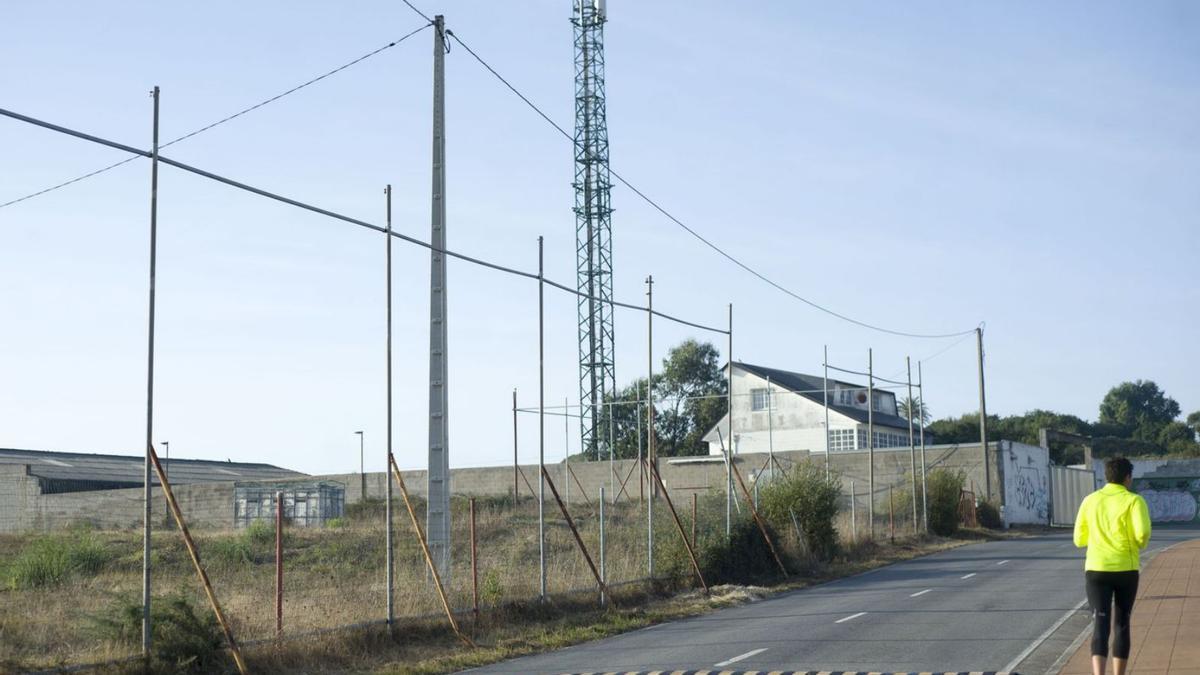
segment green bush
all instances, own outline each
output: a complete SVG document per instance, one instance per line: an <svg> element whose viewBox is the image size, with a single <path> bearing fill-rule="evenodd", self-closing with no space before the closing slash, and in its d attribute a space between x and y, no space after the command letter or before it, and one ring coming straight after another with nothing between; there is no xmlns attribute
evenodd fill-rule
<svg viewBox="0 0 1200 675"><path fill-rule="evenodd" d="M275 522L264 519L256 519L249 523L248 527L242 533L243 538L253 547L273 546L275 539Z"/></svg>
<svg viewBox="0 0 1200 675"><path fill-rule="evenodd" d="M246 564L254 564L273 561L276 536L274 519L257 519L250 522L248 526L237 534L214 537L201 545L201 553L204 559L229 565ZM292 532L285 526L283 534L283 542L285 549L291 545L293 538Z"/></svg>
<svg viewBox="0 0 1200 675"><path fill-rule="evenodd" d="M480 585L480 593L481 599L486 606L495 607L499 605L502 601L504 596L503 584L499 573L495 569L486 571Z"/></svg>
<svg viewBox="0 0 1200 675"><path fill-rule="evenodd" d="M840 480L835 476L826 477L825 468L813 462L803 462L792 468L789 473L771 483L760 491L759 511L775 530L788 530L798 525L804 539L803 543L810 555L822 560L829 560L836 552L838 539L834 521L838 512L841 495Z"/></svg>
<svg viewBox="0 0 1200 675"><path fill-rule="evenodd" d="M992 502L984 500L978 503L976 509L978 524L983 527L991 529L1002 529L1003 523L998 509Z"/></svg>
<svg viewBox="0 0 1200 675"><path fill-rule="evenodd" d="M71 534L38 537L30 542L10 563L7 570L7 586L13 589L44 587L60 584L73 574L94 574L102 570L113 557L90 532L75 530Z"/></svg>
<svg viewBox="0 0 1200 675"><path fill-rule="evenodd" d="M154 598L151 604L152 648L152 670L156 672L221 672L227 664L222 650L223 638L214 615L210 610L198 611L189 599L182 595ZM140 601L122 597L110 605L103 614L90 617L92 625L102 638L129 645L141 644L142 605Z"/></svg>
<svg viewBox="0 0 1200 675"><path fill-rule="evenodd" d="M929 530L935 534L943 536L952 535L959 528L959 517L958 508L966 475L960 471L953 471L945 469L936 469L927 475L927 495L929 502Z"/></svg>

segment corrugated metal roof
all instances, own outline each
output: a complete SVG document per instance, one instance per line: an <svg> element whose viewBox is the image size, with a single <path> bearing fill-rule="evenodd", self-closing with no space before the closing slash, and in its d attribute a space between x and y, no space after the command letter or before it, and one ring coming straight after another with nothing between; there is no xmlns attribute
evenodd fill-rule
<svg viewBox="0 0 1200 675"><path fill-rule="evenodd" d="M51 480L86 481L142 485L145 457L136 455L119 455L55 452L0 448L0 464L28 465L30 475ZM268 464L172 458L168 461L161 458L172 484L237 481L273 480L304 477L306 474ZM157 476L152 474L152 484L158 484Z"/></svg>

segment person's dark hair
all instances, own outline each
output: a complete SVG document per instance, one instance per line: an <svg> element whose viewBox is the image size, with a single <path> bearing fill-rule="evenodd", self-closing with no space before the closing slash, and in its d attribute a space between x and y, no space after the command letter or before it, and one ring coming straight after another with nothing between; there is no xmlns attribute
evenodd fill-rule
<svg viewBox="0 0 1200 675"><path fill-rule="evenodd" d="M1123 457L1115 457L1108 459L1105 463L1105 476L1108 483L1123 484L1128 477L1132 475L1133 469L1132 463L1127 459Z"/></svg>

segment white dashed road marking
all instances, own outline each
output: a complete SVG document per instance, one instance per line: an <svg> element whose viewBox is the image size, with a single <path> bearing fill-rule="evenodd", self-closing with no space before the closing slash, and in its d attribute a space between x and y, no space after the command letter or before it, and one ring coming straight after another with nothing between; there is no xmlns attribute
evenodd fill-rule
<svg viewBox="0 0 1200 675"><path fill-rule="evenodd" d="M927 593L931 592L932 589L926 589L912 594L911 593L910 597L917 597Z"/></svg>
<svg viewBox="0 0 1200 675"><path fill-rule="evenodd" d="M968 579L974 577L978 573L970 573L961 577L961 579Z"/></svg>
<svg viewBox="0 0 1200 675"><path fill-rule="evenodd" d="M843 618L834 622L838 624L849 621L858 617L865 615L868 612L859 612Z"/></svg>
<svg viewBox="0 0 1200 675"><path fill-rule="evenodd" d="M767 651L767 648L759 648L724 661L714 664L715 667L722 667L742 660L758 654Z"/></svg>
<svg viewBox="0 0 1200 675"><path fill-rule="evenodd" d="M1009 560L1005 559L1007 560L1002 560L996 563L996 565L1003 565L1011 561Z"/></svg>

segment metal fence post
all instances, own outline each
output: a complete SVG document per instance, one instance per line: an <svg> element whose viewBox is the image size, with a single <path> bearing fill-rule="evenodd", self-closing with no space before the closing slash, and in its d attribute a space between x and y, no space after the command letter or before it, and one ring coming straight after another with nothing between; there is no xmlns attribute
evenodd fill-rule
<svg viewBox="0 0 1200 675"><path fill-rule="evenodd" d="M544 505L545 497L545 467L544 463L545 445L545 391L544 382L545 378L544 367L544 285L543 237L538 236L538 297L539 371L539 475L538 508L539 564L540 588L540 597L544 602L547 597L547 572Z"/></svg>
<svg viewBox="0 0 1200 675"><path fill-rule="evenodd" d="M605 489L602 485L599 490L599 559L600 575L602 583L600 594L600 603L602 607L607 604L606 590L607 586L606 563L605 530Z"/></svg>
<svg viewBox="0 0 1200 675"><path fill-rule="evenodd" d="M151 482L153 414L156 259L157 235L157 204L160 89L157 85L152 89L153 106L151 173L149 281L147 359L146 439L145 444L144 490L143 559L142 655L148 661L150 657L152 628L151 623L151 514L152 494Z"/></svg>
<svg viewBox="0 0 1200 675"><path fill-rule="evenodd" d="M649 467L648 473L652 476L657 465L657 459L655 445L654 419L653 380L653 279L652 275L646 278L647 292L648 345L647 360L648 365L647 378L647 463ZM654 578L654 554L653 505L656 492L655 484L651 482L649 486L647 504L647 570L648 578Z"/></svg>
<svg viewBox="0 0 1200 675"><path fill-rule="evenodd" d="M875 535L874 523L875 509L875 495L874 450L875 446L873 416L874 406L873 402L874 396L873 371L873 349L868 349L868 394L867 398L868 416L868 432L869 486L868 492L869 502L868 515L869 539L873 540Z"/></svg>
<svg viewBox="0 0 1200 675"><path fill-rule="evenodd" d="M276 492L276 516L275 520L276 532L275 550L276 558L276 590L275 599L276 621L276 630L277 636L282 636L283 624L283 527L284 494L281 490Z"/></svg>
<svg viewBox="0 0 1200 675"><path fill-rule="evenodd" d="M479 615L479 598L477 554L476 519L475 499L473 496L469 501L470 533L471 549L470 547L471 562L472 584L473 613L476 621L478 621Z"/></svg>
<svg viewBox="0 0 1200 675"><path fill-rule="evenodd" d="M851 495L851 519L852 541L856 543L858 540L857 533L856 496L855 481L850 481Z"/></svg>
<svg viewBox="0 0 1200 675"><path fill-rule="evenodd" d="M925 431L923 419L920 428L921 479L922 516L924 532L928 533L928 518L927 487L926 483L927 469L925 449ZM923 383L922 370L922 362L918 360L918 395L922 402L922 412L924 409Z"/></svg>
<svg viewBox="0 0 1200 675"><path fill-rule="evenodd" d="M390 184L385 188L386 202L386 319L387 324L386 371L387 384L386 389L387 424L386 457L391 458L393 450L393 421L392 332L392 189ZM392 482L385 472L385 583L386 621L390 630L394 624L394 558L393 501ZM388 459L385 463L385 471L390 468Z"/></svg>

